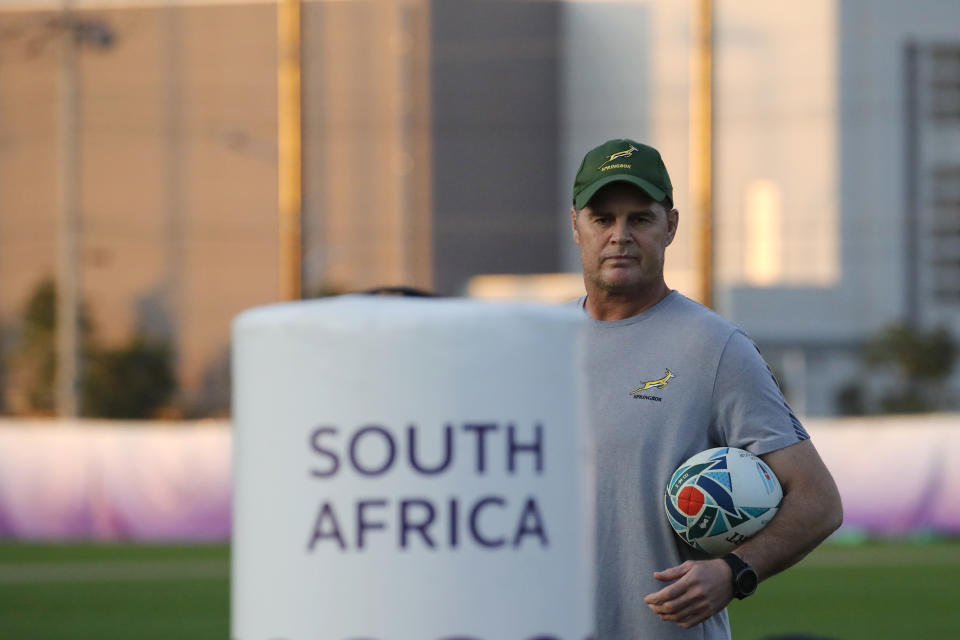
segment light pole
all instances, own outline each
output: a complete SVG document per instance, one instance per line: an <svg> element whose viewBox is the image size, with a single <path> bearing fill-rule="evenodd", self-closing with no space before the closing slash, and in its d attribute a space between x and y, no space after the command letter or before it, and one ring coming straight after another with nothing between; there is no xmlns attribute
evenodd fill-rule
<svg viewBox="0 0 960 640"><path fill-rule="evenodd" d="M712 112L713 92L713 0L695 0L692 65L691 72L691 186L697 219L698 234L696 240L697 261L699 265L699 302L709 307L713 307L713 197L712 193L713 179L713 116Z"/></svg>
<svg viewBox="0 0 960 640"><path fill-rule="evenodd" d="M79 222L77 212L80 190L78 153L79 145L77 128L79 121L79 104L76 54L77 39L72 26L74 19L71 0L64 0L60 41L59 177L58 222L58 262L56 318L57 337L56 402L59 415L63 418L73 418L79 414L78 385L79 355L79 297L80 280L78 254L78 240Z"/></svg>
<svg viewBox="0 0 960 640"><path fill-rule="evenodd" d="M299 300L302 294L301 271L302 146L301 132L301 0L278 0L277 11L278 41L278 202L279 224L279 283L281 298L285 300Z"/></svg>
<svg viewBox="0 0 960 640"><path fill-rule="evenodd" d="M60 20L52 24L60 33L60 64L59 155L57 295L56 316L57 338L56 407L61 418L74 418L81 412L79 399L81 274L79 251L81 182L79 153L80 97L77 63L77 52L81 44L91 44L99 48L109 48L114 42L114 33L103 23L76 19L71 0L63 0Z"/></svg>

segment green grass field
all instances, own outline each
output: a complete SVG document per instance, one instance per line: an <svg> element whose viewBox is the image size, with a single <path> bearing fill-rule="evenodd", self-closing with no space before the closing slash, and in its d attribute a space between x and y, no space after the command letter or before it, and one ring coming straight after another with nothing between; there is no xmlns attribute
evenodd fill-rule
<svg viewBox="0 0 960 640"><path fill-rule="evenodd" d="M226 639L229 634L229 550L227 546L51 545L0 543L0 639L105 640L113 639ZM905 542L880 542L855 545L825 544L793 569L762 584L758 594L749 600L732 604L730 610L735 640L756 640L774 635L799 632L842 640L960 638L960 539L920 544Z"/></svg>
<svg viewBox="0 0 960 640"><path fill-rule="evenodd" d="M757 594L749 599L735 602L729 608L734 639L753 640L790 632L803 633L841 640L908 639L912 640L960 638L960 539L931 543L887 542L856 545L825 544L788 571L762 583Z"/></svg>

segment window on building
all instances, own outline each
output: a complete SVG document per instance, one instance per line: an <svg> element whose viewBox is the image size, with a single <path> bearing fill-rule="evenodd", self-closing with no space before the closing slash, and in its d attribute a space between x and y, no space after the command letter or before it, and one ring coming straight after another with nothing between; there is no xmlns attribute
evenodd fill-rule
<svg viewBox="0 0 960 640"><path fill-rule="evenodd" d="M930 63L930 117L937 121L960 121L960 45L936 45L931 48L929 57Z"/></svg>
<svg viewBox="0 0 960 640"><path fill-rule="evenodd" d="M777 184L768 180L755 180L748 185L745 197L745 210L746 222L745 231L746 249L744 253L746 281L753 286L774 286L780 283L783 275L782 262L783 251L781 194Z"/></svg>
<svg viewBox="0 0 960 640"><path fill-rule="evenodd" d="M931 245L932 249L931 262L933 277L934 296L939 302L960 304L960 164L935 167L932 173L932 223L931 227L932 239Z"/></svg>

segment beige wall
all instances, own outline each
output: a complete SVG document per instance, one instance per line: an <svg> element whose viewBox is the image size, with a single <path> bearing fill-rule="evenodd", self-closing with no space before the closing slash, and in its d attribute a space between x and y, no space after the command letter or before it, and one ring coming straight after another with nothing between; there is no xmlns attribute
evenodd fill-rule
<svg viewBox="0 0 960 640"><path fill-rule="evenodd" d="M81 44L79 60L81 283L101 340L109 344L121 344L142 321L162 332L165 322L174 333L185 400L192 403L206 374L227 353L230 321L241 309L277 300L276 185L276 32L273 5L119 9L80 11L79 18L108 24L117 36L112 47L102 50ZM14 321L36 283L46 274L55 274L58 177L58 28L51 26L52 12L0 12L0 26L9 36L0 41L0 238L0 313L5 324Z"/></svg>
<svg viewBox="0 0 960 640"><path fill-rule="evenodd" d="M304 4L303 105L305 160L304 166L305 290L309 293L327 287L352 290L384 285L413 285L429 289L432 285L431 211L430 60L429 2L422 0L372 0L351 2L309 2Z"/></svg>
<svg viewBox="0 0 960 640"><path fill-rule="evenodd" d="M137 3L94 6L80 1L78 19L107 25L116 36L111 48L83 45L79 47L81 273L83 292L103 343L119 345L138 328L173 337L185 407L201 411L225 405L230 321L242 309L279 300L276 5L272 3ZM304 293L309 296L327 287L350 290L389 284L432 286L429 1L364 0L353 2L307 2L303 3ZM59 80L57 12L30 2L0 5L0 322L13 326L36 283L57 270Z"/></svg>

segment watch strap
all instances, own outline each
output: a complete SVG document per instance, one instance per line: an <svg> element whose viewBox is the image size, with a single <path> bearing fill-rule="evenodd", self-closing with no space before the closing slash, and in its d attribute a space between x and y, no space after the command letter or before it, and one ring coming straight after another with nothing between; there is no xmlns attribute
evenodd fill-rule
<svg viewBox="0 0 960 640"><path fill-rule="evenodd" d="M758 579L756 572L749 564L734 553L729 553L721 557L730 568L732 573L732 583L734 596L739 599L743 599L753 594L756 590ZM744 584L746 577L746 582L748 586Z"/></svg>

